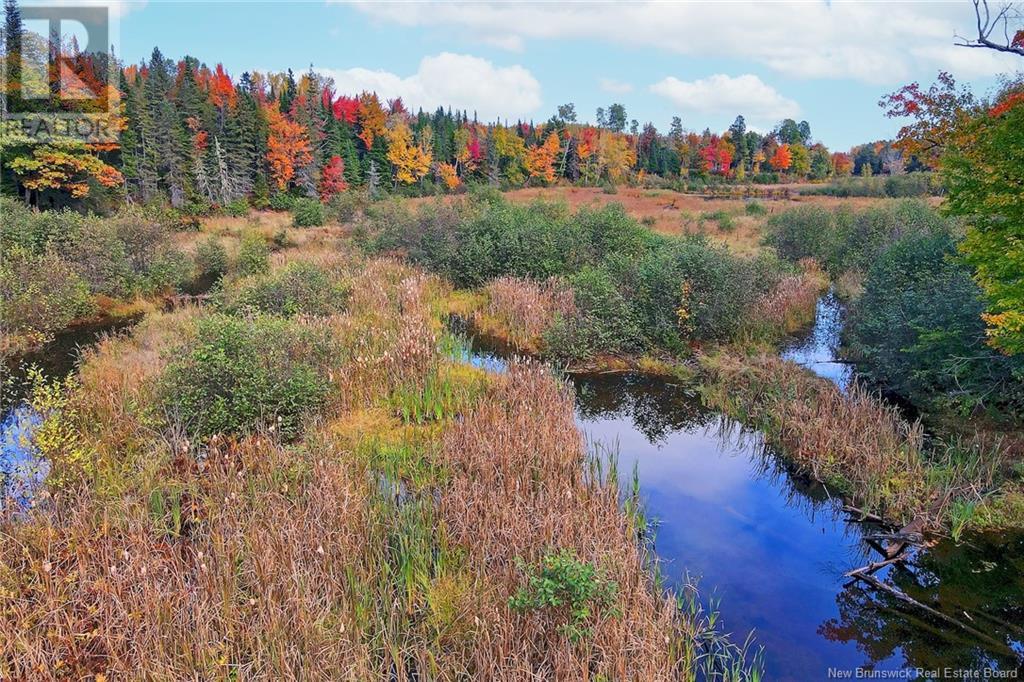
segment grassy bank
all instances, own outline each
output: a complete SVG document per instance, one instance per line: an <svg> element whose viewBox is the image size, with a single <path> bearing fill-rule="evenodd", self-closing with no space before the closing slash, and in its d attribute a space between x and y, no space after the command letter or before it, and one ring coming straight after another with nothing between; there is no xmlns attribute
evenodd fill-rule
<svg viewBox="0 0 1024 682"><path fill-rule="evenodd" d="M855 382L844 394L834 384L778 357L717 353L700 357L703 374L702 395L708 404L765 433L769 441L807 473L866 510L902 525L919 518L929 530L950 530L956 538L967 528L1024 527L1016 481L1020 472L1013 467L1019 459L1019 443L1002 435L978 432L971 437L927 438L920 422L908 422L897 409Z"/></svg>
<svg viewBox="0 0 1024 682"><path fill-rule="evenodd" d="M87 354L77 378L37 389L32 399L44 418L34 442L52 464L47 483L29 509L6 504L0 529L0 677L41 679L106 675L109 679L144 669L156 679L288 678L304 670L326 679L587 678L623 679L710 678L747 679L743 654L721 637L689 591L677 598L657 591L634 502L624 512L613 470L588 459L574 422L571 394L549 372L535 365L517 364L501 377L465 365L441 321L451 291L441 280L389 259L368 260L323 253L313 256L282 254L270 259L267 273L231 274L209 305L152 314L129 335L106 339Z"/></svg>

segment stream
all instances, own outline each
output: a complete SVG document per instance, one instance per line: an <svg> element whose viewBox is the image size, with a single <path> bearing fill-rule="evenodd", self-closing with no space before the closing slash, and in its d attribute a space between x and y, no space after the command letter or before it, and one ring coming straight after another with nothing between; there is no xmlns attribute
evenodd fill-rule
<svg viewBox="0 0 1024 682"><path fill-rule="evenodd" d="M1015 672L1024 661L1024 535L970 536L956 544L949 540L916 552L909 563L882 568L875 576L920 602L971 626L980 636L951 625L872 587L851 581L844 573L882 558L863 538L879 528L848 521L840 502L821 485L795 474L764 443L762 436L703 406L692 390L664 380L635 374L569 375L576 397L576 422L589 442L618 453L619 470L626 479L635 467L647 515L654 520L654 546L667 586L679 588L697 576L702 598L718 606L724 627L740 644L751 631L763 651L767 680L829 680L829 670L872 669L878 671L994 668ZM785 345L783 355L844 388L853 380L852 366L834 361L844 314L839 301L830 292L819 301L814 329ZM505 353L476 339L470 361L489 370L502 370ZM905 680L921 675L902 673Z"/></svg>
<svg viewBox="0 0 1024 682"><path fill-rule="evenodd" d="M886 593L845 578L844 573L879 558L863 538L874 530L870 525L849 523L840 503L822 486L795 474L765 444L761 435L703 406L691 388L634 373L568 377L576 395L576 420L588 441L616 452L624 479L635 468L654 535L653 542L667 587L679 587L697 577L703 600L718 607L725 630L741 643L751 631L764 652L766 680L828 680L830 668L843 670L968 669L991 667L1011 671L1024 663L1024 535L972 536L957 544L947 540L917 552L909 563L882 568L878 577L932 608L974 626L975 635L928 615ZM28 499L31 487L45 476L45 462L37 462L23 437L39 418L6 394L0 421L0 477L10 493ZM834 361L844 312L833 294L820 300L814 329L786 345L783 355L844 387L853 379L852 367ZM41 365L48 377L62 377L74 369L81 347L130 323L78 329L24 360ZM475 338L467 360L490 371L503 371L507 355Z"/></svg>

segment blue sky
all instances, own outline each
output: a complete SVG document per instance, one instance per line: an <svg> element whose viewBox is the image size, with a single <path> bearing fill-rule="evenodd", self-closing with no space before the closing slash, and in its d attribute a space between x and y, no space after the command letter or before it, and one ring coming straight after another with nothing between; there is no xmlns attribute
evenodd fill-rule
<svg viewBox="0 0 1024 682"><path fill-rule="evenodd" d="M759 2L505 3L175 2L152 0L126 6L120 21L120 56L130 63L147 58L155 44L168 56L192 55L212 66L221 61L234 77L246 70L316 69L335 77L340 92L376 89L386 98L401 94L408 105L433 108L442 103L477 111L487 120L500 112L512 118L546 120L562 102L574 102L582 120L593 120L596 107L622 101L630 117L666 130L673 114L682 116L685 128L723 130L741 113L752 127L767 131L783 116L809 120L816 138L840 150L858 143L892 136L899 124L886 119L876 104L880 96L914 79L928 84L944 68L982 93L994 87L996 74L1019 67L1011 57L953 47L954 33L967 34L974 14L970 2Z"/></svg>

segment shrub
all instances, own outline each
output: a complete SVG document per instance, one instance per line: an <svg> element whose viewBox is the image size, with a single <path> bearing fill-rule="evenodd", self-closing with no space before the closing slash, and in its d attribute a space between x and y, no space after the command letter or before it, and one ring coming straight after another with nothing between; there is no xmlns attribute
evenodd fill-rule
<svg viewBox="0 0 1024 682"><path fill-rule="evenodd" d="M641 351L646 344L644 334L631 306L619 289L608 268L587 266L567 280L572 288L576 311L574 315L557 320L546 336L547 345L555 356L569 360L582 360L599 353L632 353Z"/></svg>
<svg viewBox="0 0 1024 682"><path fill-rule="evenodd" d="M239 319L222 315L213 315L196 321L195 336L174 351L161 379L160 394L167 414L180 422L192 437L205 440L216 434L245 434L260 428L272 429L288 439L297 435L301 416L324 400L328 388L323 374L330 348L326 336L307 327L278 318Z"/></svg>
<svg viewBox="0 0 1024 682"><path fill-rule="evenodd" d="M20 246L6 250L0 261L0 324L5 332L48 334L65 327L74 319L91 311L92 302L87 285L75 271L72 265L51 251L36 255Z"/></svg>
<svg viewBox="0 0 1024 682"><path fill-rule="evenodd" d="M269 271L269 262L270 250L265 239L257 232L247 232L242 236L236 257L235 268L237 273L242 276L261 274Z"/></svg>
<svg viewBox="0 0 1024 682"><path fill-rule="evenodd" d="M540 612L552 621L557 622L557 631L574 643L589 637L592 633L588 623L606 612L612 615L618 614L618 610L615 606L618 590L617 584L605 577L604 573L592 564L581 561L568 549L546 552L535 569L527 566L520 560L519 567L525 572L526 582L508 602L511 609L522 612Z"/></svg>
<svg viewBox="0 0 1024 682"><path fill-rule="evenodd" d="M301 198L296 200L292 208L293 220L294 227L307 227L322 226L324 223L324 212L323 205L316 199Z"/></svg>
<svg viewBox="0 0 1024 682"><path fill-rule="evenodd" d="M604 182L601 187L603 193L609 195L613 195L618 193L617 187L615 184L608 182Z"/></svg>
<svg viewBox="0 0 1024 682"><path fill-rule="evenodd" d="M349 190L335 194L330 200L327 206L327 213L333 221L343 224L351 222L365 209L369 202L369 197L362 191Z"/></svg>
<svg viewBox="0 0 1024 682"><path fill-rule="evenodd" d="M278 192L271 195L268 202L269 208L276 211L291 211L296 201L296 197L290 194L283 192Z"/></svg>
<svg viewBox="0 0 1024 682"><path fill-rule="evenodd" d="M987 406L1018 413L1024 410L1024 359L1000 354L989 346L981 316L985 304L968 268L957 260L956 240L947 233L917 233L900 238L868 271L863 292L851 312L847 339L862 373L922 407L947 407L965 411Z"/></svg>
<svg viewBox="0 0 1024 682"><path fill-rule="evenodd" d="M744 208L746 214L753 216L761 216L766 214L767 210L763 204L756 200L747 201Z"/></svg>
<svg viewBox="0 0 1024 682"><path fill-rule="evenodd" d="M925 203L914 200L905 200L869 208L858 212L841 209L831 211L819 206L800 206L772 216L768 222L765 241L776 249L779 255L794 262L807 258L815 258L834 275L848 269L866 271L888 247L903 236L908 234L953 231L954 224Z"/></svg>
<svg viewBox="0 0 1024 682"><path fill-rule="evenodd" d="M200 276L212 278L219 278L228 271L228 258L226 250L218 237L212 235L197 245L195 259L198 272Z"/></svg>
<svg viewBox="0 0 1024 682"><path fill-rule="evenodd" d="M304 315L326 315L341 311L344 307L349 292L345 286L332 280L326 270L309 262L295 261L268 275L256 275L244 278L223 290L220 295L220 304L228 313L265 313L283 316Z"/></svg>
<svg viewBox="0 0 1024 682"><path fill-rule="evenodd" d="M230 202L224 207L224 211L230 216L237 217L243 217L248 215L249 209L248 201L244 198L240 198Z"/></svg>

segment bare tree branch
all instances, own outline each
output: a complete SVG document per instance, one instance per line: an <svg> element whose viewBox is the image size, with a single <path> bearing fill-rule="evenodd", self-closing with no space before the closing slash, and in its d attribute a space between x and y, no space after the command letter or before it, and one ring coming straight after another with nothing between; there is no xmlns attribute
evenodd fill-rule
<svg viewBox="0 0 1024 682"><path fill-rule="evenodd" d="M987 49L1024 56L1024 16L1018 6L1011 2L1001 3L994 16L987 0L972 0L976 17L977 37L969 39L958 35L954 36L956 46ZM1002 43L997 39L1002 35Z"/></svg>

